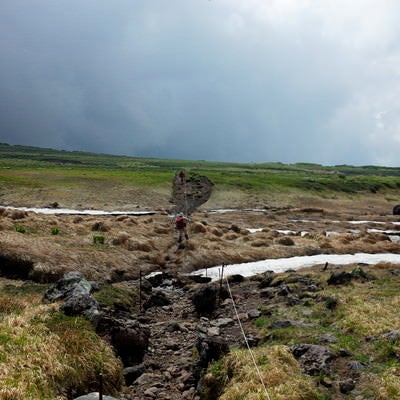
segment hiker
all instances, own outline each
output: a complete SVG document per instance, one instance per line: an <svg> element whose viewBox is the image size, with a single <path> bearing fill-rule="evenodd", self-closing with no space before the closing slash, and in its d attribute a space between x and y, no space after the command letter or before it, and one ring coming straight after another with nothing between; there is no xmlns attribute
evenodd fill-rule
<svg viewBox="0 0 400 400"><path fill-rule="evenodd" d="M179 173L179 176L178 174L180 181L180 183L183 184L185 183L185 173L182 169Z"/></svg>
<svg viewBox="0 0 400 400"><path fill-rule="evenodd" d="M184 216L183 213L179 213L176 217L175 221L175 225L178 232L178 243L181 243L183 239L184 236L187 241L189 239L186 228L187 224L187 220Z"/></svg>

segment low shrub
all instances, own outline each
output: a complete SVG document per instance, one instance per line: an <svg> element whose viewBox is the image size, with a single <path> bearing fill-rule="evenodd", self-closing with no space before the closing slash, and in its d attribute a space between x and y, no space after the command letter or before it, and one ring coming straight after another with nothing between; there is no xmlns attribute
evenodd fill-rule
<svg viewBox="0 0 400 400"><path fill-rule="evenodd" d="M104 244L105 242L105 237L101 235L95 235L97 236L93 236L93 244Z"/></svg>
<svg viewBox="0 0 400 400"><path fill-rule="evenodd" d="M22 226L15 226L15 231L19 233L24 233L22 234L26 233L26 228L25 228Z"/></svg>

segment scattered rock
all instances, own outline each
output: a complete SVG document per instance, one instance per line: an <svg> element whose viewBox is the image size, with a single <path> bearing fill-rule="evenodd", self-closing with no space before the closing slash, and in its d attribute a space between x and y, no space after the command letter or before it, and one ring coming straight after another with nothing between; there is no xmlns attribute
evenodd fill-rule
<svg viewBox="0 0 400 400"><path fill-rule="evenodd" d="M189 275L188 278L189 279L196 283L207 283L211 282L212 278L210 277L206 277L198 275Z"/></svg>
<svg viewBox="0 0 400 400"><path fill-rule="evenodd" d="M268 287L269 287L272 282L274 278L274 274L273 272L271 273L266 274L268 275L263 276L259 283L259 287L262 289Z"/></svg>
<svg viewBox="0 0 400 400"><path fill-rule="evenodd" d="M391 341L396 341L400 339L400 330L394 330L387 333L380 335L385 339L387 339Z"/></svg>
<svg viewBox="0 0 400 400"><path fill-rule="evenodd" d="M132 385L135 380L144 373L145 369L145 367L143 363L141 363L131 367L124 368L123 373L123 375L125 380L125 384L128 386Z"/></svg>
<svg viewBox="0 0 400 400"><path fill-rule="evenodd" d="M350 361L347 365L350 370L355 371L360 371L366 368L366 364L362 362L358 361Z"/></svg>
<svg viewBox="0 0 400 400"><path fill-rule="evenodd" d="M214 326L207 329L207 336L219 336L220 334L220 328L218 326Z"/></svg>
<svg viewBox="0 0 400 400"><path fill-rule="evenodd" d="M316 340L321 343L337 343L338 341L338 339L334 336L331 334L327 333L317 338Z"/></svg>
<svg viewBox="0 0 400 400"><path fill-rule="evenodd" d="M232 224L229 229L236 233L240 233L241 231L240 227L236 226L238 225Z"/></svg>
<svg viewBox="0 0 400 400"><path fill-rule="evenodd" d="M317 375L321 373L328 373L328 362L336 358L336 354L332 350L325 346L310 344L300 344L291 347L291 350L295 358L298 359L304 370L308 374L313 375Z"/></svg>
<svg viewBox="0 0 400 400"><path fill-rule="evenodd" d="M261 297L265 298L270 299L274 298L277 294L278 293L278 289L273 287L269 287L262 289L259 293L260 297Z"/></svg>
<svg viewBox="0 0 400 400"><path fill-rule="evenodd" d="M280 329L289 327L294 326L294 325L293 321L287 320L279 320L272 323L267 327L270 329Z"/></svg>
<svg viewBox="0 0 400 400"><path fill-rule="evenodd" d="M238 274L232 274L234 275L229 275L227 278L228 282L232 284L238 283L242 283L245 279L246 278L242 275Z"/></svg>
<svg viewBox="0 0 400 400"><path fill-rule="evenodd" d="M347 379L347 380L339 382L339 388L341 393L346 394L350 393L355 387L355 382L351 379Z"/></svg>
<svg viewBox="0 0 400 400"><path fill-rule="evenodd" d="M160 307L165 306L171 304L171 301L170 301L165 293L160 291L155 291L145 302L143 306L145 310L146 310L152 307Z"/></svg>
<svg viewBox="0 0 400 400"><path fill-rule="evenodd" d="M206 285L208 286L201 287L195 290L191 298L196 311L200 315L209 315L215 310L216 304L217 295L217 291L214 285Z"/></svg>
<svg viewBox="0 0 400 400"><path fill-rule="evenodd" d="M352 275L349 273L345 271L335 272L337 271L333 272L327 281L328 284L331 285L337 285L346 284L350 282L352 278Z"/></svg>
<svg viewBox="0 0 400 400"><path fill-rule="evenodd" d="M260 311L256 309L251 309L253 310L249 310L248 313L249 318L253 319L258 318L261 316L261 311Z"/></svg>
<svg viewBox="0 0 400 400"><path fill-rule="evenodd" d="M326 376L322 376L321 380L320 378L320 383L324 386L329 388L333 386L333 380Z"/></svg>
<svg viewBox="0 0 400 400"><path fill-rule="evenodd" d="M220 328L232 325L234 324L234 320L231 318L221 318L214 320L210 321L210 324L214 326L216 326Z"/></svg>

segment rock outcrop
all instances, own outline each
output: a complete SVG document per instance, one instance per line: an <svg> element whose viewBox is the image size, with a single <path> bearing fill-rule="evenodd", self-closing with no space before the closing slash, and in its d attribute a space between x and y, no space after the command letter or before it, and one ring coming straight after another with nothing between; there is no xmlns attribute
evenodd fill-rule
<svg viewBox="0 0 400 400"><path fill-rule="evenodd" d="M80 272L76 271L73 271L63 276L57 283L50 286L44 295L44 302L55 302L63 299L63 304L61 304L60 308L66 315L73 316L84 316L96 326L100 316L100 308L98 302L90 295L97 285L86 280Z"/></svg>
<svg viewBox="0 0 400 400"><path fill-rule="evenodd" d="M174 205L172 212L177 213L181 212L187 215L192 214L198 207L207 202L211 195L213 184L207 177L193 173L188 174L186 173L181 177L179 172L174 178L172 192L172 199L171 201Z"/></svg>

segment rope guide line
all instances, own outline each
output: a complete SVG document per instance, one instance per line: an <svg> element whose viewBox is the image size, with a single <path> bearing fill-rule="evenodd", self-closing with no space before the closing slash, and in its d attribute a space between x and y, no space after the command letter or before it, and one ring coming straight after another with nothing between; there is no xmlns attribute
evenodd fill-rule
<svg viewBox="0 0 400 400"><path fill-rule="evenodd" d="M253 351L252 351L247 338L237 310L237 308L232 294L228 279L225 276L225 281L226 281L229 294L232 301L233 308L240 327L243 336L247 347L252 359L254 365L265 393L266 395L267 400L271 400L259 368L256 361Z"/></svg>

